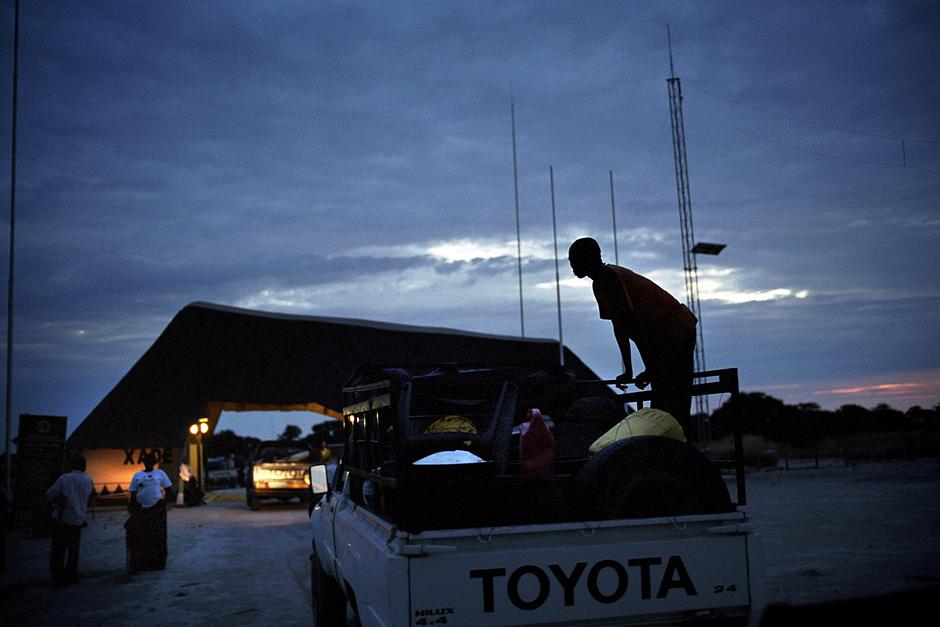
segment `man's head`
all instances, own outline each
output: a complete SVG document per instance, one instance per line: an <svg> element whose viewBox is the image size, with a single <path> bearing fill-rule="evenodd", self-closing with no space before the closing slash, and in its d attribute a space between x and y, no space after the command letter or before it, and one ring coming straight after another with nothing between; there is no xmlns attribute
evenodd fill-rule
<svg viewBox="0 0 940 627"><path fill-rule="evenodd" d="M142 458L145 468L148 472L152 470L156 462L156 457L153 452L148 452L143 454Z"/></svg>
<svg viewBox="0 0 940 627"><path fill-rule="evenodd" d="M585 237L575 240L569 248L568 255L569 262L573 272L579 279L589 275L593 278L596 273L603 265L601 257L601 250L597 241L592 238Z"/></svg>
<svg viewBox="0 0 940 627"><path fill-rule="evenodd" d="M84 472L87 466L86 460L84 456L77 452L71 454L69 458L69 464L71 469L80 471Z"/></svg>

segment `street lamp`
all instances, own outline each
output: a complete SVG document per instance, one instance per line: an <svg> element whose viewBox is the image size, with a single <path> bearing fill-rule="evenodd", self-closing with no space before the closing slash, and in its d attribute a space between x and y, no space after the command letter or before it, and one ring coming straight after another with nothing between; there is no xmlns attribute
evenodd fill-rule
<svg viewBox="0 0 940 627"><path fill-rule="evenodd" d="M202 490L204 486L203 475L203 451L202 436L209 431L208 418L200 418L197 422L190 425L189 430L190 434L194 435L196 439L196 461L193 475L197 476L197 485Z"/></svg>
<svg viewBox="0 0 940 627"><path fill-rule="evenodd" d="M694 245L691 252L694 254L718 255L726 246L725 244L708 243L704 242L699 242Z"/></svg>

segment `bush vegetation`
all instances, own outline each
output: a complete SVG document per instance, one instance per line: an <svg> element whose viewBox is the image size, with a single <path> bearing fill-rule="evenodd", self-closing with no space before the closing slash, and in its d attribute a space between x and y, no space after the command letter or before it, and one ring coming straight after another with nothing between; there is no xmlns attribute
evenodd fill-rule
<svg viewBox="0 0 940 627"><path fill-rule="evenodd" d="M882 403L871 409L856 405L845 405L835 410L824 410L814 403L789 404L760 392L735 394L711 415L713 447L717 454L729 453L733 447L731 434L734 421L740 420L746 457L755 461L764 451L775 450L780 457L839 457L847 460L901 458L928 456L940 456L940 434L937 429L940 418L940 404L928 410L918 406L902 412Z"/></svg>

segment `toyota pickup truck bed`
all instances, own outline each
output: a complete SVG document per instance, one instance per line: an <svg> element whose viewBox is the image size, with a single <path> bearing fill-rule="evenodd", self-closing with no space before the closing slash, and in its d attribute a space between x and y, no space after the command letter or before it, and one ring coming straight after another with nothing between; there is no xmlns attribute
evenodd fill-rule
<svg viewBox="0 0 940 627"><path fill-rule="evenodd" d="M745 624L763 608L761 544L744 507L743 467L736 463L738 503L731 502L716 465L685 444L662 438L635 438L585 460L561 460L552 478L534 480L520 475L504 419L519 415L513 382L474 375L462 401L454 393L460 386L432 384L435 399L462 406L464 416L489 415L475 435L430 435L407 424L449 412L449 406L423 415L419 379L356 382L348 388L345 452L329 492L313 509L313 602L319 625L343 625L347 602L364 625L599 625L666 624L708 621ZM410 463L424 452L457 444L479 452L485 463L422 469ZM647 499L653 489L662 515L648 515L649 508L635 509L632 501ZM719 388L736 388L736 372L722 371ZM712 494L695 498L705 486Z"/></svg>

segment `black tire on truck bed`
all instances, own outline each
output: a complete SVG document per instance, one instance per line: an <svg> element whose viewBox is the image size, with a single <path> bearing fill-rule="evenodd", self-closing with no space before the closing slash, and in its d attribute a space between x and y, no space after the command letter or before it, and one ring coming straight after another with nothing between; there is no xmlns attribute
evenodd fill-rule
<svg viewBox="0 0 940 627"><path fill-rule="evenodd" d="M578 478L584 490L587 511L592 518L605 519L655 517L719 513L733 511L734 507L718 468L714 466L693 446L670 438L647 436L619 441L606 447L590 458L581 471Z"/></svg>
<svg viewBox="0 0 940 627"><path fill-rule="evenodd" d="M337 582L324 571L315 553L311 558L311 598L313 613L313 626L318 627L342 627L346 625L347 602L342 590Z"/></svg>

